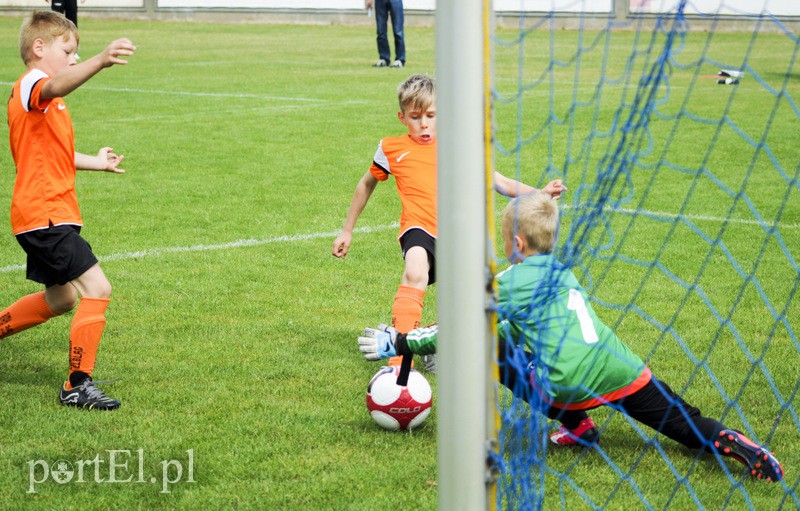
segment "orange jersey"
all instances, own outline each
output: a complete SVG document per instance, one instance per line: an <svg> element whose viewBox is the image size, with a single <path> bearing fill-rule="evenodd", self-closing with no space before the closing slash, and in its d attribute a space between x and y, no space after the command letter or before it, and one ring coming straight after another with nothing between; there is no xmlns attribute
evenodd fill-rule
<svg viewBox="0 0 800 511"><path fill-rule="evenodd" d="M40 97L43 85L50 79L42 70L34 69L28 71L14 84L8 104L8 117L10 146L17 172L11 207L11 222L14 235L43 228L52 225L82 225L75 189L76 168L75 163L74 134L71 119L62 97L44 101Z"/></svg>
<svg viewBox="0 0 800 511"><path fill-rule="evenodd" d="M417 144L407 135L383 138L379 144L370 171L374 177L380 181L386 181L390 175L394 176L402 207L400 222L400 237L411 228L420 228L436 239L437 235L437 178L436 143L428 144Z"/></svg>

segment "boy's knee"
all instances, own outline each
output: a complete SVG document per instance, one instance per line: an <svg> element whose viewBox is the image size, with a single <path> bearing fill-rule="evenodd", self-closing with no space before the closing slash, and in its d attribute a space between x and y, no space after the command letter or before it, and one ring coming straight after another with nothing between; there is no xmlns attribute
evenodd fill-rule
<svg viewBox="0 0 800 511"><path fill-rule="evenodd" d="M428 282L428 276L427 272L416 271L412 271L406 270L403 275L403 284L407 286L414 287L420 289L426 289Z"/></svg>
<svg viewBox="0 0 800 511"><path fill-rule="evenodd" d="M52 312L57 315L62 315L71 311L77 306L78 303L76 299L75 301L63 302L52 308Z"/></svg>
<svg viewBox="0 0 800 511"><path fill-rule="evenodd" d="M93 290L91 298L111 299L112 291L112 286L107 280L106 282L97 286Z"/></svg>
<svg viewBox="0 0 800 511"><path fill-rule="evenodd" d="M47 304L53 314L57 315L61 315L71 311L78 305L78 297L77 293L69 295L62 295L55 297L46 297Z"/></svg>
<svg viewBox="0 0 800 511"><path fill-rule="evenodd" d="M82 282L82 288L79 288L83 297L103 299L110 299L112 294L112 287L109 281L105 278L97 278Z"/></svg>

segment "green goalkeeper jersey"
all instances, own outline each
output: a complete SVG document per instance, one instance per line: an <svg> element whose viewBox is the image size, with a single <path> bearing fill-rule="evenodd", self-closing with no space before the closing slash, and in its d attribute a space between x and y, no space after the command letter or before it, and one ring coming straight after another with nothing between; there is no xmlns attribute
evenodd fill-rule
<svg viewBox="0 0 800 511"><path fill-rule="evenodd" d="M498 276L498 305L499 335L505 342L523 346L535 357L536 386L543 390L547 401L558 407L573 409L591 408L628 395L643 387L651 378L651 373L642 360L629 349L612 330L602 323L592 308L586 293L571 270L560 263L551 255L537 255L526 258L522 263L513 265ZM423 355L436 353L437 325L414 329L405 336L404 341L410 353Z"/></svg>
<svg viewBox="0 0 800 511"><path fill-rule="evenodd" d="M411 353L422 355L428 355L436 353L438 328L436 324L424 327L420 327L409 332L405 338L408 348Z"/></svg>
<svg viewBox="0 0 800 511"><path fill-rule="evenodd" d="M650 379L650 373L641 358L634 354L597 316L589 302L587 294L571 270L548 254L529 256L523 262L513 265L498 276L498 305L499 335L507 342L525 346L535 357L536 385L541 387L549 401L559 407L574 408L586 408L625 396L644 386Z"/></svg>

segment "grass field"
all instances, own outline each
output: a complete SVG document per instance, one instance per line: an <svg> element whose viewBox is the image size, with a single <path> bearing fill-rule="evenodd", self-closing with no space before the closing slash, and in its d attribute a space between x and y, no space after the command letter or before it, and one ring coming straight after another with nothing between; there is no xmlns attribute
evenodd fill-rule
<svg viewBox="0 0 800 511"><path fill-rule="evenodd" d="M404 133L396 117L395 86L413 72L435 74L433 30L407 27L408 68L400 70L370 68L375 56L373 31L362 27L194 24L82 19L80 55L91 57L116 37L127 36L139 47L129 66L105 70L68 98L79 150L88 154L107 144L125 156L126 175L79 173L78 192L85 223L84 231L114 288L95 379L122 378L104 389L124 404L114 413L86 413L57 405L56 393L65 376L70 314L0 342L0 388L7 404L0 411L0 509L434 509L437 503L436 416L410 435L379 430L364 409L365 386L378 367L362 361L354 341L363 326L387 320L403 266L396 238L399 204L392 183L380 185L361 218L350 254L344 262L330 256L330 247L344 219L355 184L368 167L379 137ZM796 392L798 349L791 336L779 333L764 359L786 402L782 408L770 392L762 402L758 378L738 393L745 376L723 360L710 362L730 394L741 398L747 422L763 439L774 433L770 444L787 470L786 486L745 481L747 493L757 509L790 508L798 479ZM781 110L775 144L795 180L791 186L767 171L753 179L765 194L750 192L765 210L778 201L786 206L772 214L789 249L783 252L770 240L765 256L769 297L785 307L786 323L796 328L797 307L792 300L798 276L786 261L800 241L800 211L797 200L797 120ZM597 270L599 299L612 304L633 302L668 323L664 297L682 299L673 282L637 293L637 265L621 263ZM663 442L673 464L692 470L690 482L709 510L725 506L732 484L713 459L685 455L679 445ZM601 506L618 477L594 455L551 451L554 469L566 471ZM0 248L0 307L40 288L24 279L24 255L7 227ZM631 345L655 370L678 389L687 382L685 353L636 336ZM581 149L567 145L568 136L555 134L550 152L538 147L535 136L521 154L520 177L535 186L543 181L542 169ZM651 448L634 471L652 506L661 508L674 490L675 479ZM100 483L87 463L84 483L57 484L52 478L31 488L30 473L37 460L48 466L64 461L100 460ZM643 442L618 415L604 430L604 448L621 467L642 455ZM17 48L18 19L0 18L0 79L8 89L23 71ZM693 276L709 248L694 235L677 233L664 259ZM676 214L693 181L677 172L643 203L644 209ZM709 232L718 232L725 209L717 187L708 186L687 204L687 212L710 217ZM674 325L700 353L716 327L691 318L696 309L683 308ZM698 376L686 394L712 416L730 412L716 389ZM654 258L653 230L635 224L621 252L644 261ZM598 306L602 317L625 333L659 333L633 313ZM15 169L8 150L0 152L0 226L6 226ZM749 245L762 231L736 226L725 239L738 258L759 259ZM754 300L737 324L747 326L742 336L764 342L763 308ZM712 119L720 110L717 85L698 93L696 111ZM499 54L498 87L506 91L514 81L515 56ZM566 177L577 202L594 178L578 168ZM732 169L723 176L732 180L738 152L712 153L709 167ZM620 490L608 508L641 507L637 495ZM423 322L435 322L436 289L428 291ZM731 113L743 122L765 116L757 101L749 110ZM513 176L517 155L500 156L498 169ZM715 290L721 311L740 277L731 275L732 289ZM559 489L554 482L546 508L561 508ZM567 488L566 509L587 507ZM542 97L560 113L571 99ZM498 107L499 120L512 122L517 109ZM791 58L791 48L775 68L777 82ZM700 149L674 147L669 162ZM108 482L112 451L116 461L118 483ZM514 127L499 129L501 143L513 138ZM800 79L789 76L791 95L798 97ZM679 491L675 510L694 503ZM601 110L599 132L614 113ZM728 505L738 509L743 502L738 491ZM600 256L590 272L613 258ZM569 69L557 80L573 84ZM730 351L730 360L746 364L742 356ZM775 45L762 50L775 61ZM729 45L740 46L740 37L728 36ZM525 111L543 113L534 101ZM701 122L686 127L703 133ZM163 484L163 470L175 483ZM625 216L613 219L624 230ZM596 145L584 154L603 153ZM651 186L643 175L639 187Z"/></svg>

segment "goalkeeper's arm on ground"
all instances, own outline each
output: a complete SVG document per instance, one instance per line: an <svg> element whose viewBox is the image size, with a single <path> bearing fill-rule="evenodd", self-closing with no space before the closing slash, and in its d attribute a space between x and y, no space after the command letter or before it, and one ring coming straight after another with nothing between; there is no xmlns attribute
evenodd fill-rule
<svg viewBox="0 0 800 511"><path fill-rule="evenodd" d="M415 329L407 334L398 333L396 329L382 324L374 328L368 327L364 329L362 336L358 338L359 349L366 359L370 361L380 360L400 355L428 355L436 353L437 336L438 330L437 324Z"/></svg>

